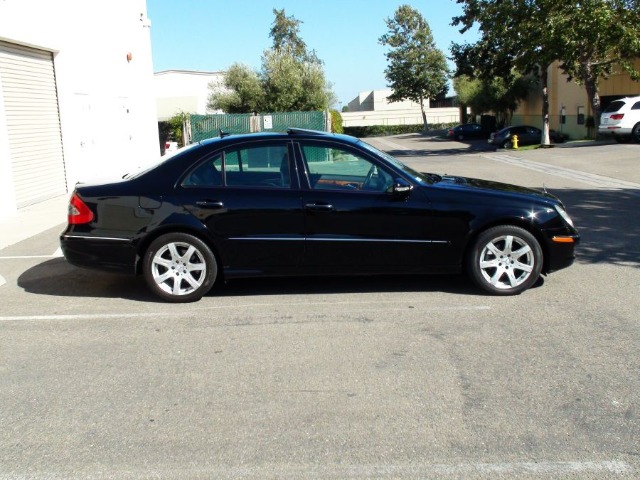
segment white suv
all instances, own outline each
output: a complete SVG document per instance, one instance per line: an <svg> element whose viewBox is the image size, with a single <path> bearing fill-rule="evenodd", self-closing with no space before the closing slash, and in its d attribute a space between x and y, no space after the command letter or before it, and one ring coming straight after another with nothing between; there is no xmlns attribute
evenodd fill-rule
<svg viewBox="0 0 640 480"><path fill-rule="evenodd" d="M613 101L604 111L601 116L600 125L598 129L599 134L605 136L612 136L618 141L626 141L630 139L640 142L640 95L633 97L628 97Z"/></svg>

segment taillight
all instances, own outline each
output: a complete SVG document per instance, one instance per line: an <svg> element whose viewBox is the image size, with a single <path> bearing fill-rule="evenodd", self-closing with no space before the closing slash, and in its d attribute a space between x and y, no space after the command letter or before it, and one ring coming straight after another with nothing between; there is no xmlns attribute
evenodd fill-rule
<svg viewBox="0 0 640 480"><path fill-rule="evenodd" d="M94 217L93 213L85 203L80 199L78 195L74 193L71 198L68 209L68 223L71 225L83 224L88 223L92 221Z"/></svg>
<svg viewBox="0 0 640 480"><path fill-rule="evenodd" d="M612 120L621 120L624 116L624 114L614 114L609 117Z"/></svg>
<svg viewBox="0 0 640 480"><path fill-rule="evenodd" d="M166 142L165 145L165 149L169 149L170 147L170 143Z"/></svg>

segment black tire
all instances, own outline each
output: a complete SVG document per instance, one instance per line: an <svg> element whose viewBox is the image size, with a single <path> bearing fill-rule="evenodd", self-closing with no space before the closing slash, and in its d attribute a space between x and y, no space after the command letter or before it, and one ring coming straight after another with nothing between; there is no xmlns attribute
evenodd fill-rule
<svg viewBox="0 0 640 480"><path fill-rule="evenodd" d="M159 237L151 243L144 256L143 265L143 271L145 279L152 292L166 301L180 303L197 301L210 290L216 280L218 269L216 260L210 248L201 240L195 236L183 233L169 233Z"/></svg>
<svg viewBox="0 0 640 480"><path fill-rule="evenodd" d="M502 146L504 149L508 149L512 147L512 142L510 140L506 140L503 144Z"/></svg>
<svg viewBox="0 0 640 480"><path fill-rule="evenodd" d="M505 225L490 228L479 235L468 256L468 271L473 281L482 289L489 293L496 295L515 295L521 293L535 284L539 278L543 262L543 255L539 243L532 234L520 227Z"/></svg>
<svg viewBox="0 0 640 480"><path fill-rule="evenodd" d="M463 141L465 137L464 136L463 134L458 134L457 136L457 140L459 141Z"/></svg>
<svg viewBox="0 0 640 480"><path fill-rule="evenodd" d="M640 123L638 123L633 127L632 132L632 137L635 142L640 143Z"/></svg>

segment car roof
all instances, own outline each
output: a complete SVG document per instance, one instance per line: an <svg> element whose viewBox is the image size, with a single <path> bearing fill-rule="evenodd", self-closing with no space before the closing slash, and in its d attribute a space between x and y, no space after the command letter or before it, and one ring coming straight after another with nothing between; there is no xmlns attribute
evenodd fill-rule
<svg viewBox="0 0 640 480"><path fill-rule="evenodd" d="M270 139L281 139L286 138L290 139L297 138L303 138L308 139L313 138L336 139L351 143L355 143L359 141L357 138L346 135L307 129L295 128L290 128L285 132L261 132L251 133L231 134L221 130L219 136L201 140L198 144L204 146L217 143L234 143L245 140Z"/></svg>

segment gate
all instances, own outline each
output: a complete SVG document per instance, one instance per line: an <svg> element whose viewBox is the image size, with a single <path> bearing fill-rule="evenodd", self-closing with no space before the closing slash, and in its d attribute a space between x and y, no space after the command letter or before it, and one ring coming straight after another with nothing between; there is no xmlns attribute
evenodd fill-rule
<svg viewBox="0 0 640 480"><path fill-rule="evenodd" d="M283 112L257 115L249 114L224 114L202 115L191 115L187 118L184 130L187 134L187 143L193 143L220 135L220 131L233 134L251 133L260 131L269 132L286 132L288 128L301 128L322 131L331 131L329 112L317 111L310 112Z"/></svg>

